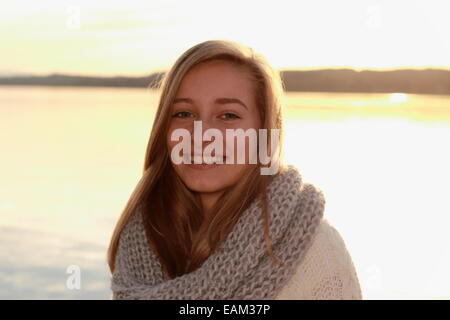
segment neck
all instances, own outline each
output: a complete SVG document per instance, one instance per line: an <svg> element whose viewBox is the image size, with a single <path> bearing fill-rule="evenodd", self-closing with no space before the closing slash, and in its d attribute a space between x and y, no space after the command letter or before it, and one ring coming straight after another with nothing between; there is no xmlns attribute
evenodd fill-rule
<svg viewBox="0 0 450 320"><path fill-rule="evenodd" d="M222 195L223 191L219 191L217 192L205 193L201 193L200 196L202 207L205 217L213 212L211 212L211 211L215 203L217 202L218 198Z"/></svg>

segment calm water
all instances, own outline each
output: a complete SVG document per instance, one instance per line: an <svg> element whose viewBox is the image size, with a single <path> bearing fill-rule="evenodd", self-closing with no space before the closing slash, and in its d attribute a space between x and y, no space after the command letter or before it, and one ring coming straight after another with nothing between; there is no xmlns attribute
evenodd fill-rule
<svg viewBox="0 0 450 320"><path fill-rule="evenodd" d="M105 258L107 245L116 221L140 177L146 145L158 99L158 92L135 89L20 87L0 87L0 249L0 298L38 299L110 299L109 276ZM285 160L299 168L305 179L323 189L327 199L325 215L343 237L356 266L365 299L418 298L450 298L450 237L447 232L450 221L450 171L448 167L450 160L450 96L383 94L298 93L285 96ZM81 268L81 290L69 290L66 285L67 269L72 264Z"/></svg>

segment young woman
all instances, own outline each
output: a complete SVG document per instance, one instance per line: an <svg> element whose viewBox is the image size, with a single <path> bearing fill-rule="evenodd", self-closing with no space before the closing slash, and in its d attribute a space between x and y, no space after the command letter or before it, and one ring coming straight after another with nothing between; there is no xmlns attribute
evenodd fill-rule
<svg viewBox="0 0 450 320"><path fill-rule="evenodd" d="M296 167L284 165L281 160L281 139L282 119L280 101L283 89L279 75L270 67L265 58L250 48L232 41L212 40L198 44L186 51L175 63L162 81L161 96L147 147L143 175L127 204L114 230L108 252L108 261L112 274L111 287L114 299L362 299L358 278L351 258L340 235L323 216L325 201L321 190L303 180ZM244 131L244 144L238 144ZM238 161L240 155L246 161ZM256 155L256 161L249 160Z"/></svg>

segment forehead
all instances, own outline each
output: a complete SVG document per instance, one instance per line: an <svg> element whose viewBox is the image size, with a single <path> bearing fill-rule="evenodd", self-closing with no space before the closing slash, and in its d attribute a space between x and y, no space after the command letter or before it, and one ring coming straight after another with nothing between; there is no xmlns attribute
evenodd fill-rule
<svg viewBox="0 0 450 320"><path fill-rule="evenodd" d="M227 61L222 61L211 61L197 65L190 69L186 74L182 80L176 96L187 95L195 95L208 96L238 94L242 96L251 97L254 95L254 83L248 71L243 67L234 65Z"/></svg>

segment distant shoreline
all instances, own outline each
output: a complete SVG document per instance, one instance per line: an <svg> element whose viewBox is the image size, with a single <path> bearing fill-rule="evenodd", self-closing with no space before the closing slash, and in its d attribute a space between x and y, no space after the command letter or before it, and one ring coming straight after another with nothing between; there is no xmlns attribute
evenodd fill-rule
<svg viewBox="0 0 450 320"><path fill-rule="evenodd" d="M359 71L348 69L323 69L310 71L298 70L284 70L280 72L286 92L337 92L360 93L391 93L395 92L425 94L439 94L446 95L450 94L450 70L432 69L417 70L411 69L380 71L367 70ZM158 72L145 77L99 77L56 74L45 76L30 76L0 77L0 85L9 86L15 85L34 86L58 86L101 87L146 88L152 88L157 89L164 73Z"/></svg>

